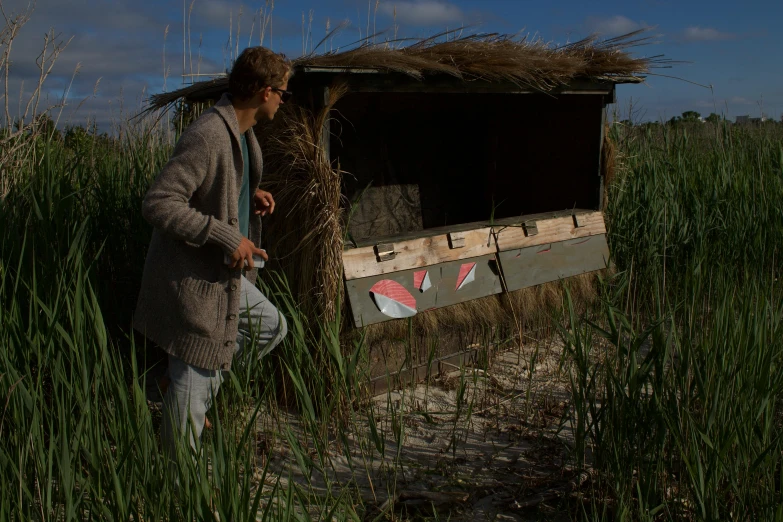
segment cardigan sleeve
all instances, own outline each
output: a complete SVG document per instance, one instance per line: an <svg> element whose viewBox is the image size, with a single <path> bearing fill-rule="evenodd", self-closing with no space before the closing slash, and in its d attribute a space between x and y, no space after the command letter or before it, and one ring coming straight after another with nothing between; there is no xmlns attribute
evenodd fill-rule
<svg viewBox="0 0 783 522"><path fill-rule="evenodd" d="M201 247L208 242L214 243L222 247L225 252L230 254L236 250L241 242L242 236L239 231L212 216L202 213L190 205L190 199L205 179L210 161L210 149L208 141L199 133L186 131L180 138L170 159L151 185L143 201L142 210L143 217L153 226L170 236L183 241L191 246Z"/></svg>

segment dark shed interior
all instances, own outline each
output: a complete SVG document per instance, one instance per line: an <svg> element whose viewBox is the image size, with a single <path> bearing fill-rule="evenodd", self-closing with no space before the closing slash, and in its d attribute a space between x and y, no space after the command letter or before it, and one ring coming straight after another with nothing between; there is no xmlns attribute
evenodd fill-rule
<svg viewBox="0 0 783 522"><path fill-rule="evenodd" d="M387 92L351 92L343 97L332 110L330 153L332 159L344 172L344 194L355 204L348 229L355 243L434 228L572 208L598 209L600 204L599 164L605 95L597 94Z"/></svg>

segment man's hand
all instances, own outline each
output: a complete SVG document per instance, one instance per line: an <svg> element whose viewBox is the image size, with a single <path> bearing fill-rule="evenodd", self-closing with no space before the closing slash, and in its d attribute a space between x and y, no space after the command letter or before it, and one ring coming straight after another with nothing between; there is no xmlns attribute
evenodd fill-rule
<svg viewBox="0 0 783 522"><path fill-rule="evenodd" d="M267 214L267 213L272 214L275 207L275 201L270 193L257 188L254 198L254 214L263 216Z"/></svg>
<svg viewBox="0 0 783 522"><path fill-rule="evenodd" d="M253 256L255 255L259 256L266 261L268 261L268 257L265 251L256 247L253 242L246 238L243 238L242 241L236 251L231 254L231 259L232 263L228 265L235 269L245 268L246 263L248 269L254 269Z"/></svg>

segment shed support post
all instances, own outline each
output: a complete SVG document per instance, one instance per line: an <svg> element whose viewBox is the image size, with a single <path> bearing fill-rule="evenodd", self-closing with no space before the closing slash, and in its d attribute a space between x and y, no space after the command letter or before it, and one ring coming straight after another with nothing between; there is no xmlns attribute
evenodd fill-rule
<svg viewBox="0 0 783 522"><path fill-rule="evenodd" d="M603 154L605 130L607 111L606 105L602 104L600 124L599 146L598 163L598 170L597 174L599 178L598 189L598 209L603 211L604 203L604 199L605 185L606 181L603 174Z"/></svg>

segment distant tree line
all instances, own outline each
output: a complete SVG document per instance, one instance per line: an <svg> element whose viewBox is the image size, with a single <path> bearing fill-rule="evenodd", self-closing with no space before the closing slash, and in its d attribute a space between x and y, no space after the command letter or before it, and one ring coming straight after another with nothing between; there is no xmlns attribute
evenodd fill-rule
<svg viewBox="0 0 783 522"><path fill-rule="evenodd" d="M685 124L703 123L716 124L723 123L734 124L724 116L713 112L703 119L699 112L690 110L684 112L679 116L674 116L665 122L658 121L645 123L642 125L659 125L663 124L672 126L676 125ZM639 125L639 123L634 123L631 119L620 120L621 125L630 126ZM783 122L783 118L778 122L768 117L764 123L766 125L779 123Z"/></svg>
<svg viewBox="0 0 783 522"><path fill-rule="evenodd" d="M62 129L58 129L56 124L49 114L40 115L35 121L24 125L19 121L15 121L12 130L5 128L0 129L0 141L21 137L42 141L48 141L60 144L75 151L83 150L88 147L117 145L118 140L105 132L99 132L97 124L94 120L89 120L83 125L66 124Z"/></svg>

